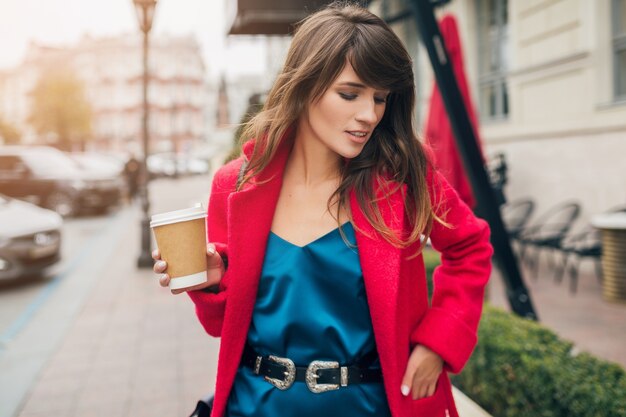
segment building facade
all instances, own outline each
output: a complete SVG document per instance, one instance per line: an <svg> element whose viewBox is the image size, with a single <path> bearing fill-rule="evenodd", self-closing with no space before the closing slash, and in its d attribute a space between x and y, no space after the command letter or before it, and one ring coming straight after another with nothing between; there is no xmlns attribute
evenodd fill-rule
<svg viewBox="0 0 626 417"><path fill-rule="evenodd" d="M18 68L5 73L0 84L0 114L25 132L24 141L28 143L43 142L45 138L38 137L28 124L30 109L30 93L36 84L39 77L47 68L66 65L84 82L87 98L93 110L92 133L93 137L86 140L88 148L136 152L141 153L141 124L143 107L142 86L142 42L140 36L120 36L100 39L85 37L71 48L55 48L32 44L24 61ZM206 69L197 43L193 37L156 36L151 38L149 58L149 84L148 99L150 110L150 149L154 152L186 152L198 142L206 140L211 121L206 112L211 94L206 79Z"/></svg>
<svg viewBox="0 0 626 417"><path fill-rule="evenodd" d="M249 63L250 67L256 67L255 69L233 68L231 62L230 67L225 69L222 79L227 96L227 119L229 123L236 124L240 122L248 107L251 97L258 95L264 97L272 86L276 76L282 68L291 40L288 36L263 36L231 35L228 40L229 46L236 55L246 50L242 46L255 49L257 53L256 59L260 62Z"/></svg>
<svg viewBox="0 0 626 417"><path fill-rule="evenodd" d="M590 216L626 202L626 67L626 0L453 0L437 14L452 13L457 18L465 61L465 68L473 99L480 114L480 130L487 157L503 152L508 166L508 182L504 191L509 200L525 197L535 199L538 213L565 200L578 200L583 208L582 222L587 222ZM418 45L414 19L409 17L398 21L391 26L405 42L415 61L419 108L416 115L423 125L433 80L429 59L424 50ZM376 0L371 3L372 10L383 17L396 16L409 7L408 0Z"/></svg>

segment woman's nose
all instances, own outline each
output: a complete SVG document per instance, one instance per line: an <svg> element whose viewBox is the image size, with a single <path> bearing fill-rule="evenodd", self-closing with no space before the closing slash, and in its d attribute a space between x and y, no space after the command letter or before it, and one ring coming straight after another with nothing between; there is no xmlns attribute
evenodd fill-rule
<svg viewBox="0 0 626 417"><path fill-rule="evenodd" d="M372 102L363 103L363 106L359 110L356 116L357 121L369 124L376 124L378 121L378 115L376 111L376 104L373 100Z"/></svg>

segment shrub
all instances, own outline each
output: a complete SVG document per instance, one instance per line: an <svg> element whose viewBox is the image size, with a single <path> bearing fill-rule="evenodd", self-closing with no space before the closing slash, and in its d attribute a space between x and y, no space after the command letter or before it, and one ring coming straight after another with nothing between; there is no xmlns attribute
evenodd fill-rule
<svg viewBox="0 0 626 417"><path fill-rule="evenodd" d="M440 257L439 253L434 250L430 248L425 248L423 252L423 256L427 279L429 299L430 300L432 293L433 288L432 281L432 274L434 270L440 263Z"/></svg>
<svg viewBox="0 0 626 417"><path fill-rule="evenodd" d="M461 374L453 376L452 381L461 390L492 415L499 417L626 417L626 372L620 366L597 358L587 353L575 354L572 343L562 340L552 331L538 323L487 305L484 309L479 331L479 342L471 358ZM439 263L439 255L431 250L424 250L424 260L428 277L429 293L432 289L432 272Z"/></svg>
<svg viewBox="0 0 626 417"><path fill-rule="evenodd" d="M479 331L479 342L472 357L461 374L453 377L453 383L491 414L500 417L536 416L541 417L611 417L626 416L626 372L619 366L596 358L586 353L573 354L571 343L562 340L553 332L537 323L486 305Z"/></svg>

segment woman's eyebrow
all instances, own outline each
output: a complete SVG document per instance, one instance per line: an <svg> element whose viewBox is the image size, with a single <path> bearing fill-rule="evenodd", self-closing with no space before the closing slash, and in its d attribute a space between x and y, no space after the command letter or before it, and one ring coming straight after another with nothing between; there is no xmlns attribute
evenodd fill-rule
<svg viewBox="0 0 626 417"><path fill-rule="evenodd" d="M347 82L342 82L337 85L342 86L347 86L351 87L364 89L369 87L361 83L352 81L345 81ZM382 89L380 90L375 90L378 92L385 93L383 94L387 94L391 93L387 90Z"/></svg>
<svg viewBox="0 0 626 417"><path fill-rule="evenodd" d="M347 81L345 82L339 83L340 86L348 86L358 88L367 88L367 86L361 83L351 81Z"/></svg>

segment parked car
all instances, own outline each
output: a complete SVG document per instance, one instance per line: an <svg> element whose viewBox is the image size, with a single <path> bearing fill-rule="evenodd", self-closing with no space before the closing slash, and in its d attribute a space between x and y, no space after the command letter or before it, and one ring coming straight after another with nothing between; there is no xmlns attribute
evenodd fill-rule
<svg viewBox="0 0 626 417"><path fill-rule="evenodd" d="M72 153L66 154L77 163L80 168L100 173L106 176L117 177L118 175L120 178L123 174L124 168L124 162L118 158L94 152L86 152L82 153Z"/></svg>
<svg viewBox="0 0 626 417"><path fill-rule="evenodd" d="M148 156L147 161L147 166L149 174L153 178L170 177L174 176L177 172L177 167L175 162L174 153L156 153Z"/></svg>
<svg viewBox="0 0 626 417"><path fill-rule="evenodd" d="M8 196L24 200L55 211L65 217L81 213L90 210L102 211L120 203L122 195L119 179L97 172L81 170L73 160L57 149L46 147L8 146L0 148L0 192Z"/></svg>
<svg viewBox="0 0 626 417"><path fill-rule="evenodd" d="M179 159L179 164L184 164L184 171L189 175L200 175L207 174L210 170L211 167L209 161L204 159L188 156L190 157Z"/></svg>
<svg viewBox="0 0 626 417"><path fill-rule="evenodd" d="M147 160L148 170L152 178L194 175L200 175L208 173L210 169L209 161L189 155L169 153L157 153L149 156Z"/></svg>
<svg viewBox="0 0 626 417"><path fill-rule="evenodd" d="M87 152L85 153L69 153L67 154L77 165L81 169L90 177L99 177L114 182L119 189L122 196L128 195L128 187L125 176L125 165L123 161L115 157L94 152Z"/></svg>
<svg viewBox="0 0 626 417"><path fill-rule="evenodd" d="M13 279L28 275L40 273L60 260L62 219L60 215L50 210L41 208L29 203L12 199L0 194L0 280Z"/></svg>

